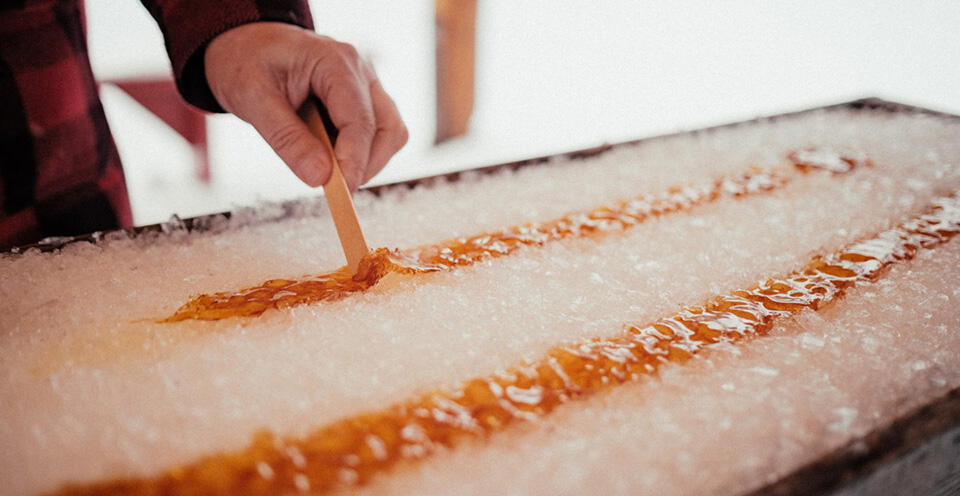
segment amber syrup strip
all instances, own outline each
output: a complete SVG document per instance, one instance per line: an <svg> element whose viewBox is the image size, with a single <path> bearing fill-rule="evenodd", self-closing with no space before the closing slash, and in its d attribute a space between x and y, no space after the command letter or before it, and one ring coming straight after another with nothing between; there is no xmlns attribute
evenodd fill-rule
<svg viewBox="0 0 960 496"><path fill-rule="evenodd" d="M960 233L960 192L934 201L928 211L897 227L823 257L817 257L800 271L716 298L702 306L687 307L676 314L647 325L625 325L625 331L616 336L557 346L539 360L520 364L503 373L472 379L453 389L438 390L382 410L352 416L326 426L303 438L278 438L267 432L259 433L245 451L215 455L172 470L156 478L128 479L64 488L57 495L163 494L262 495L302 491L321 492L364 482L399 463L421 459L441 447L449 448L466 439L483 439L520 421L541 418L565 403L656 372L665 363L683 363L708 346L767 334L774 324L805 309L817 310L836 300L856 284L878 279L892 264L913 258L921 249L932 249Z"/></svg>
<svg viewBox="0 0 960 496"><path fill-rule="evenodd" d="M333 272L298 280L275 279L237 291L201 295L183 305L172 315L160 322L176 322L190 319L213 320L244 316L256 316L272 308L283 308L339 299L370 288L389 273L412 274L448 270L511 254L523 246L539 246L562 239L584 237L623 231L650 218L686 210L722 197L739 197L772 190L787 185L792 175L754 170L731 179L719 180L710 185L673 189L664 194L651 197L643 196L545 222L519 225L501 231L457 239L404 251L380 248L373 251L361 260L357 272L353 276L345 266ZM865 157L813 149L790 152L787 157L797 170L824 169L836 174L847 172L858 166L868 166L872 163Z"/></svg>

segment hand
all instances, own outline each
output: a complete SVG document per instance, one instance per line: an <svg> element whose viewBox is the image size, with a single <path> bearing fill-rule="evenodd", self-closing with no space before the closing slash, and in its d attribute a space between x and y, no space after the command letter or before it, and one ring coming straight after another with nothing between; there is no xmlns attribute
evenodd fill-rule
<svg viewBox="0 0 960 496"><path fill-rule="evenodd" d="M223 108L253 125L286 164L303 182L315 187L325 184L330 177L332 162L322 142L312 135L296 112L312 93L322 101L339 133L334 151L351 192L377 174L406 142L408 134L394 103L382 88L370 66L360 58L353 47L293 25L273 22L256 22L235 27L215 37L207 47L204 62L207 81L214 95Z"/></svg>

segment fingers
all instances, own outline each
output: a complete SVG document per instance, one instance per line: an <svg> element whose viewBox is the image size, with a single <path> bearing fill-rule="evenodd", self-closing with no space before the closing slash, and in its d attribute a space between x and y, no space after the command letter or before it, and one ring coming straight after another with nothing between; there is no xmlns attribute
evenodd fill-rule
<svg viewBox="0 0 960 496"><path fill-rule="evenodd" d="M384 168L391 157L405 145L408 139L408 132L393 101L386 93L378 81L374 79L370 86L371 99L377 124L377 128L371 147L369 160L361 184L366 183Z"/></svg>
<svg viewBox="0 0 960 496"><path fill-rule="evenodd" d="M326 106L331 120L339 132L335 146L335 153L346 181L351 191L356 191L363 182L370 157L370 153L377 127L376 118L369 88L369 82L361 66L362 62L354 49L350 45L337 44L338 52L328 67L318 66L311 78L311 85L314 92Z"/></svg>
<svg viewBox="0 0 960 496"><path fill-rule="evenodd" d="M300 180L309 185L315 187L325 184L329 178L332 168L332 162L325 147L321 141L311 134L306 124L292 109L288 100L278 92L265 92L260 97L260 104L250 108L245 118L251 123Z"/></svg>
<svg viewBox="0 0 960 496"><path fill-rule="evenodd" d="M354 191L381 170L387 162L407 141L407 133L394 103L384 91L370 67L359 56L353 47L297 27L281 23L261 22L239 26L217 36L206 49L204 62L208 84L221 106L253 125L280 157L301 180L312 186L322 185L329 179L332 161L324 144L310 133L307 126L294 110L306 100L311 92L322 101L338 131L334 152L350 189Z"/></svg>

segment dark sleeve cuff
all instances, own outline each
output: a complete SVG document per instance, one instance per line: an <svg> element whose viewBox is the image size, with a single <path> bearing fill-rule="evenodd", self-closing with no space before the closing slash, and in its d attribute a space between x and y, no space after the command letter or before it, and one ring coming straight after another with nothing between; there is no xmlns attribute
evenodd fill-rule
<svg viewBox="0 0 960 496"><path fill-rule="evenodd" d="M157 21L163 33L179 91L186 101L203 110L214 112L225 112L211 92L205 76L204 57L206 47L216 36L234 27L253 22L264 21L285 22L313 30L313 23L306 0L204 0L200 1L180 0L144 0L145 5Z"/></svg>

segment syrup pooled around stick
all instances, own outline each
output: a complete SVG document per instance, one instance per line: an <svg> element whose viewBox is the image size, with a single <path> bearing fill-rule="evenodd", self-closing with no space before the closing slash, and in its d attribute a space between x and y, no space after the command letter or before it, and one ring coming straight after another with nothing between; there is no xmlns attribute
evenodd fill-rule
<svg viewBox="0 0 960 496"><path fill-rule="evenodd" d="M769 191L787 185L793 174L753 170L735 178L720 180L705 186L673 189L664 194L621 201L611 206L602 206L587 212L571 214L556 220L515 226L502 231L453 240L405 251L378 248L361 260L357 273L351 276L346 266L333 272L298 280L273 279L256 286L237 291L198 296L182 306L172 315L160 322L176 322L190 319L209 320L259 315L271 308L282 308L340 299L350 294L367 290L389 273L413 274L447 270L510 254L524 246L539 246L549 242L567 238L584 237L623 231L649 218L680 211L724 197L736 197ZM838 175L860 166L871 166L870 160L860 155L846 155L827 150L810 149L790 152L787 157L797 171L806 172L812 169L823 169Z"/></svg>
<svg viewBox="0 0 960 496"><path fill-rule="evenodd" d="M849 287L880 278L892 264L913 258L919 250L935 248L960 233L960 193L935 200L928 211L899 226L812 261L805 268L783 277L770 279L755 287L719 296L702 306L692 306L647 325L625 325L626 330L613 336L557 346L537 361L521 363L503 372L469 380L452 389L437 390L379 410L342 419L301 438L278 438L267 432L256 435L248 449L211 456L153 478L115 480L89 485L64 487L57 495L175 495L179 494L246 495L288 494L298 492L318 493L365 482L401 462L414 462L442 447L450 448L467 439L482 439L520 421L538 419L554 411L559 405L656 372L664 364L685 362L707 346L723 342L729 343L766 334L777 321L806 309L817 310L841 297Z"/></svg>

